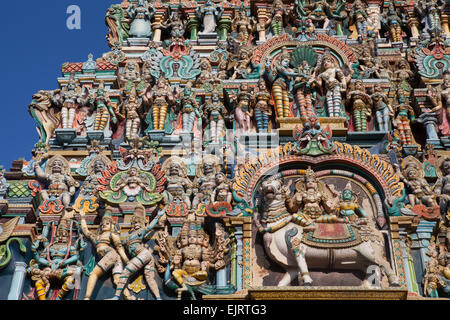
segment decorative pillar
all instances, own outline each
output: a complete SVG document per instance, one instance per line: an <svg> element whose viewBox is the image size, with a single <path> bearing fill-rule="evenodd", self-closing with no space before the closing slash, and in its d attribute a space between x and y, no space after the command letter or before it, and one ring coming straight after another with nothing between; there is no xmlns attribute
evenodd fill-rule
<svg viewBox="0 0 450 320"><path fill-rule="evenodd" d="M433 230L436 226L436 222L434 221L428 221L422 220L418 225L416 233L419 246L420 250L421 257L423 270L425 270L426 264L429 259L430 258L426 255L432 234Z"/></svg>
<svg viewBox="0 0 450 320"><path fill-rule="evenodd" d="M416 19L418 18L411 18L407 20L407 22L411 30L412 36L414 38L418 38L419 36L419 29L418 31L419 21Z"/></svg>
<svg viewBox="0 0 450 320"><path fill-rule="evenodd" d="M187 29L190 33L190 40L197 40L198 36L199 21L198 20L195 14L195 10L193 9L189 9L185 11L188 19L188 22L186 26Z"/></svg>
<svg viewBox="0 0 450 320"><path fill-rule="evenodd" d="M259 36L259 41L261 42L265 42L266 40L266 23L269 18L268 14L267 9L264 5L265 4L257 4L257 18L258 22L257 29Z"/></svg>
<svg viewBox="0 0 450 320"><path fill-rule="evenodd" d="M161 41L161 37L162 29L161 31L162 24L165 19L165 11L158 9L154 17L154 21L152 25L153 33L154 31L153 41L155 42L159 42Z"/></svg>
<svg viewBox="0 0 450 320"><path fill-rule="evenodd" d="M228 36L229 31L230 33L231 27L231 21L229 16L227 14L225 17L225 15L219 20L218 24L219 34L219 39L222 40L227 40Z"/></svg>
<svg viewBox="0 0 450 320"><path fill-rule="evenodd" d="M23 289L26 273L27 264L23 262L15 262L15 268L13 277L8 296L7 300L20 300L23 292Z"/></svg>
<svg viewBox="0 0 450 320"><path fill-rule="evenodd" d="M237 253L236 254L237 261L236 270L236 290L239 291L243 289L243 227L241 226L236 226L235 232L236 244Z"/></svg>
<svg viewBox="0 0 450 320"><path fill-rule="evenodd" d="M406 282L407 282L408 291L420 294L419 288L417 283L416 276L414 268L413 260L411 256L408 251L409 249L406 244L404 240L407 236L406 232L405 232L400 242L402 254L405 273Z"/></svg>
<svg viewBox="0 0 450 320"><path fill-rule="evenodd" d="M446 14L442 13L441 16L442 29L445 34L446 34L447 38L450 38L449 20L449 16Z"/></svg>

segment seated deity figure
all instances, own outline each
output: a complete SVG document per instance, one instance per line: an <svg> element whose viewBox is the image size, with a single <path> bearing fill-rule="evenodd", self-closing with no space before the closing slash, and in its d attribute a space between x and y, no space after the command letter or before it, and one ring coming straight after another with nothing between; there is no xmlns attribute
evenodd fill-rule
<svg viewBox="0 0 450 320"><path fill-rule="evenodd" d="M397 173L405 184L409 190L408 195L408 199L411 207L418 205L423 204L427 207L431 208L437 206L436 199L435 201L436 196L432 189L424 178L424 171L420 162L416 159L411 156L407 156L403 161L401 171L398 165L396 165Z"/></svg>
<svg viewBox="0 0 450 320"><path fill-rule="evenodd" d="M217 172L215 182L216 186L213 193L212 192L211 200L213 204L220 202L224 202L231 203L232 201L232 192L231 185L227 178L225 174L221 172Z"/></svg>
<svg viewBox="0 0 450 320"><path fill-rule="evenodd" d="M351 187L349 182L346 187L341 194L340 199L338 206L336 210L339 218L343 219L345 223L352 223L361 218L366 219L368 218L368 216L364 209L358 204L357 198Z"/></svg>
<svg viewBox="0 0 450 320"><path fill-rule="evenodd" d="M82 237L74 237L74 231L73 229L75 221L66 216L60 219L59 224L52 223L44 227L42 234L38 236L36 241L33 242L31 248L35 258L31 260L28 272L33 280L37 295L39 300L46 300L46 296L50 289L50 286L56 282L62 282L62 285L57 296L56 300L62 300L74 286L77 277L81 276L83 268L81 255L87 244L84 242ZM53 230L49 236L50 227Z"/></svg>
<svg viewBox="0 0 450 320"><path fill-rule="evenodd" d="M145 226L146 222L145 215L145 209L142 205L138 205L135 209L135 212L131 221L131 228L125 237L124 245L128 254L132 258L123 270L118 281L114 300L119 300L124 289L130 277L144 267L144 272L145 278L152 292L155 296L157 300L161 300L159 289L155 280L156 273L155 262L152 249L145 245L144 241L152 230L158 223L161 218L165 213L162 209L149 225Z"/></svg>
<svg viewBox="0 0 450 320"><path fill-rule="evenodd" d="M302 182L301 180L296 183L296 194L291 198L289 189L291 182L286 186L283 186L282 192L285 199L286 206L289 212L293 214L292 222L293 222L309 229L314 229L316 223L334 223L338 222L337 216L333 214L333 208L329 201L330 200L319 183L314 172L311 168L308 168Z"/></svg>
<svg viewBox="0 0 450 320"><path fill-rule="evenodd" d="M61 199L63 205L66 209L70 208L71 202L76 190L79 186L79 183L71 176L69 164L66 159L59 155L57 155L48 160L44 173L41 167L41 163L43 159L35 162L35 171L37 178L41 179L48 182L48 188L41 191L41 196L44 201Z"/></svg>
<svg viewBox="0 0 450 320"><path fill-rule="evenodd" d="M92 243L96 247L96 252L100 259L90 275L88 281L84 300L90 300L96 285L98 279L107 272L112 269L113 281L116 286L119 284L120 278L123 271L123 263L129 264L129 259L126 254L121 242L120 233L118 226L112 218L112 208L106 208L106 209L98 230L96 234L90 231L86 223L84 210L80 210L81 224L81 228L83 233ZM131 295L126 287L123 291L124 297L127 299L132 299Z"/></svg>

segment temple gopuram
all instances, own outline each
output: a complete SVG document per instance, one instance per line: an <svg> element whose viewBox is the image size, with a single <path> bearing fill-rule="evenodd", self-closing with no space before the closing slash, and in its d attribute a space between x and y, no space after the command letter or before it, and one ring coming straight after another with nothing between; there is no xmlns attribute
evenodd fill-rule
<svg viewBox="0 0 450 320"><path fill-rule="evenodd" d="M450 298L450 3L443 0L129 0L109 7L105 19L110 50L98 58L86 51L86 61L64 63L54 89L30 94L29 115L34 119L40 137L27 160L15 160L9 170L0 170L0 300L212 300L309 299L430 300Z"/></svg>

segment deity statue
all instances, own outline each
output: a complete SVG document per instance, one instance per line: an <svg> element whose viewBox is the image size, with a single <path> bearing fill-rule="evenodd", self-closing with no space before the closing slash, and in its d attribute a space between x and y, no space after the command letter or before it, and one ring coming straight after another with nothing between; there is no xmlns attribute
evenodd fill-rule
<svg viewBox="0 0 450 320"><path fill-rule="evenodd" d="M395 109L397 115L393 123L397 130L400 137L400 141L402 145L410 145L414 143L410 123L411 122L415 121L414 111L408 102L407 98L406 98L402 89L398 89L397 94L398 104L394 106L394 111Z"/></svg>
<svg viewBox="0 0 450 320"><path fill-rule="evenodd" d="M153 88L148 87L143 96L143 100L145 104L150 106L150 110L147 117L146 121L149 126L149 130L167 130L169 125L167 121L171 119L171 116L167 117L169 112L171 114L170 106L176 103L176 98L169 84L165 78L161 77Z"/></svg>
<svg viewBox="0 0 450 320"><path fill-rule="evenodd" d="M76 222L67 216L61 218L59 225L53 222L43 228L42 234L38 236L31 246L34 258L30 261L28 271L31 277L34 282L34 286L39 300L46 300L46 296L50 289L52 283L62 282L62 285L57 296L56 300L62 300L74 286L76 279L80 280L81 275L83 271L82 254L87 245L81 236L74 236L74 225ZM49 236L50 228L52 231Z"/></svg>
<svg viewBox="0 0 450 320"><path fill-rule="evenodd" d="M392 2L389 4L388 11L384 14L382 16L381 21L386 25L389 30L390 37L392 42L401 42L403 41L402 32L402 27L406 22L405 20L400 17L397 13L397 12L393 3Z"/></svg>
<svg viewBox="0 0 450 320"><path fill-rule="evenodd" d="M295 79L294 90L296 92L297 102L300 113L301 118L309 118L316 115L313 103L315 99L315 93L313 89L314 83L314 70L307 60L303 60L298 68L298 77Z"/></svg>
<svg viewBox="0 0 450 320"><path fill-rule="evenodd" d="M170 28L171 30L171 37L172 41L181 41L184 37L185 30L186 26L186 22L182 19L181 13L177 10L171 14L170 19L166 22L162 24L162 28L165 29Z"/></svg>
<svg viewBox="0 0 450 320"><path fill-rule="evenodd" d="M251 93L249 87L247 83L241 83L239 91L236 97L233 97L232 102L235 106L235 110L236 130L246 133L251 132L253 128L252 119L253 115L253 111L250 104L251 97Z"/></svg>
<svg viewBox="0 0 450 320"><path fill-rule="evenodd" d="M170 267L163 268L166 273L165 280L168 285L172 284L172 288L176 288L179 300L184 292L189 292L192 298L195 299L194 291L201 290L202 285L206 283L210 270L219 270L225 267L226 255L229 250L228 246L230 241L222 227L216 224L215 240L213 245L210 245L210 237L204 230L200 222L188 220L184 223L178 236L174 242L169 240L169 234L164 231L159 232L157 241L160 259L160 263L166 264L170 261Z"/></svg>
<svg viewBox="0 0 450 320"><path fill-rule="evenodd" d="M195 82L195 84L197 88L201 88L207 83L211 83L211 82L214 77L212 71L212 67L210 61L206 58L202 58L200 64L199 68L200 70L200 74L197 78Z"/></svg>
<svg viewBox="0 0 450 320"><path fill-rule="evenodd" d="M376 114L377 125L379 131L389 132L390 128L391 120L394 115L394 111L390 105L387 97L383 89L380 84L376 84L374 89L374 93L370 96L373 102L374 107Z"/></svg>
<svg viewBox="0 0 450 320"><path fill-rule="evenodd" d="M117 180L115 185L110 189L114 192L122 194L120 195L125 195L131 200L137 196L144 192L152 193L154 191L150 184L150 181L148 181L148 177L136 167L132 166L127 172L122 174L120 178Z"/></svg>
<svg viewBox="0 0 450 320"><path fill-rule="evenodd" d="M450 134L450 73L444 73L444 79L443 83L441 87L441 99L443 103L443 106L440 119L440 124L439 128L442 135L445 136L449 136Z"/></svg>
<svg viewBox="0 0 450 320"><path fill-rule="evenodd" d="M438 298L439 297L437 289L447 286L442 276L440 271L441 267L439 266L438 255L434 237L432 237L430 241L430 245L428 246L428 250L426 254L431 258L426 262L425 273L423 280L425 297L426 296L434 298Z"/></svg>
<svg viewBox="0 0 450 320"><path fill-rule="evenodd" d="M315 223L318 222L329 222L336 223L340 221L334 213L335 204L332 204L327 194L324 189L324 186L319 183L314 172L311 168L308 168L303 179L296 183L296 193L292 198L290 195L290 185L292 184L292 180L285 186L282 187L282 192L288 211L294 215L291 221L304 227L308 230L314 229Z"/></svg>
<svg viewBox="0 0 450 320"><path fill-rule="evenodd" d="M44 172L41 167L42 159L35 162L35 171L37 178L41 179L48 182L48 188L41 191L41 195L44 202L47 201L59 199L62 201L62 205L69 210L72 198L80 184L70 175L70 167L68 161L60 155L57 155L48 160Z"/></svg>
<svg viewBox="0 0 450 320"><path fill-rule="evenodd" d="M372 101L370 97L366 92L364 84L361 80L356 80L354 85L354 89L347 93L348 99L352 107L353 119L355 127L355 132L363 132L367 131L367 126L368 120L372 115L371 106L372 108Z"/></svg>
<svg viewBox="0 0 450 320"><path fill-rule="evenodd" d="M203 6L196 7L196 14L198 19L202 21L203 29L203 33L212 33L216 32L217 23L221 18L224 10L222 6L215 5L212 0L206 0Z"/></svg>
<svg viewBox="0 0 450 320"><path fill-rule="evenodd" d="M441 17L440 19L441 12L443 12L446 5L446 1L440 0L420 0L416 3L415 8L417 12L422 19L422 23L423 23L425 27L423 30L424 33L435 30L442 30L441 23Z"/></svg>
<svg viewBox="0 0 450 320"><path fill-rule="evenodd" d="M140 129L141 122L139 112L141 108L141 104L139 103L138 98L135 87L134 86L129 95L127 100L124 104L124 107L126 119L126 139L132 139L138 137Z"/></svg>
<svg viewBox="0 0 450 320"><path fill-rule="evenodd" d="M152 249L143 243L144 241L163 215L164 215L164 210L160 211L150 224L146 227L145 208L141 205L136 206L134 214L131 221L131 228L125 237L124 244L127 252L132 259L127 264L123 270L118 281L114 300L119 300L124 289L125 288L130 277L144 267L144 272L145 278L152 292L155 296L157 300L161 300L158 286L155 280L156 273L155 262Z"/></svg>
<svg viewBox="0 0 450 320"><path fill-rule="evenodd" d="M182 121L182 127L184 132L193 132L196 117L200 124L202 116L200 113L200 107L197 102L196 98L196 94L193 92L192 88L193 84L192 81L189 81L183 91L179 92L177 96L177 104L181 107Z"/></svg>
<svg viewBox="0 0 450 320"><path fill-rule="evenodd" d="M127 11L128 17L133 20L130 25L129 36L136 38L150 38L152 35L152 25L151 21L156 11L154 7L149 3L145 3L145 0L138 0L138 3L130 6Z"/></svg>
<svg viewBox="0 0 450 320"><path fill-rule="evenodd" d="M281 53L278 61L276 61L273 70L270 69L271 61L267 59L266 66L266 75L272 84L272 93L275 103L277 118L290 117L291 114L290 107L290 101L294 100L291 93L293 85L293 80L297 77L298 73L290 67L290 54L286 47L284 47Z"/></svg>
<svg viewBox="0 0 450 320"><path fill-rule="evenodd" d="M288 8L284 5L282 0L273 0L271 14L271 18L270 16L269 20L265 23L270 24L274 37L282 34L284 26L284 21L285 17L289 14L289 12Z"/></svg>
<svg viewBox="0 0 450 320"><path fill-rule="evenodd" d="M77 85L73 74L72 74L67 85L60 91L56 91L59 93L58 98L58 103L61 107L62 129L69 129L73 128L75 119L75 114L78 107L85 103L85 100L83 99L82 88L78 85Z"/></svg>
<svg viewBox="0 0 450 320"><path fill-rule="evenodd" d="M232 80L237 79L247 79L249 75L252 71L251 62L252 55L252 51L250 47L241 47L238 53L232 56L228 65L228 70L233 70L233 73L231 77Z"/></svg>
<svg viewBox="0 0 450 320"><path fill-rule="evenodd" d="M221 100L218 92L214 91L210 99L202 106L202 110L203 118L209 126L209 141L215 144L220 142L223 135L223 131L225 127L225 121L229 116L228 111Z"/></svg>
<svg viewBox="0 0 450 320"><path fill-rule="evenodd" d="M401 179L405 184L409 190L408 195L408 199L410 204L412 208L417 205L423 204L427 207L432 208L437 205L435 200L436 196L432 189L424 178L424 171L421 163L415 158L411 156L409 156L402 160L402 169L400 170L398 165L395 165L398 174Z"/></svg>
<svg viewBox="0 0 450 320"><path fill-rule="evenodd" d="M114 125L118 122L115 109L112 104L110 100L109 95L105 90L102 83L98 89L90 93L89 98L89 103L91 106L91 111L95 111L95 117L93 129L95 131L104 131L107 127L109 123L110 118Z"/></svg>
<svg viewBox="0 0 450 320"><path fill-rule="evenodd" d="M443 106L441 93L439 87L433 87L430 83L427 86L427 92L428 98L431 103L431 106L426 104L419 104L419 111L420 113L417 122L423 124L426 130L428 140L437 141L439 140L438 134L439 132L439 119L442 113Z"/></svg>
<svg viewBox="0 0 450 320"><path fill-rule="evenodd" d="M332 55L326 54L323 58L319 73L315 80L318 86L325 91L326 101L328 112L329 117L338 117L342 116L341 108L342 106L342 97L341 93L346 91L348 81L351 76L346 77L343 72L336 64L336 63L331 56Z"/></svg>
<svg viewBox="0 0 450 320"><path fill-rule="evenodd" d="M141 82L141 75L140 68L138 62L131 60L132 61L128 61L126 65L122 74L121 73L122 87L124 88L124 92L128 94L132 91L133 87L137 88L137 87Z"/></svg>
<svg viewBox="0 0 450 320"><path fill-rule="evenodd" d="M441 213L444 215L448 213L450 208L450 158L447 157L439 161L441 165L437 165L438 169L437 171L438 179L436 183L433 188L433 190L437 196L439 200L439 204L441 209Z"/></svg>
<svg viewBox="0 0 450 320"><path fill-rule="evenodd" d="M367 19L368 17L365 4L360 0L355 0L352 5L350 15L353 24L355 24L357 31L358 35L358 39L362 40L366 40L368 32L367 27Z"/></svg>
<svg viewBox="0 0 450 320"><path fill-rule="evenodd" d="M393 74L393 80L395 81L397 89L402 89L405 94L409 95L409 94L412 90L412 88L409 82L414 76L414 74L410 69L410 67L408 63L405 59L402 59L398 61L396 68Z"/></svg>
<svg viewBox="0 0 450 320"><path fill-rule="evenodd" d="M217 172L215 178L215 184L216 186L211 196L211 200L213 204L223 202L231 203L232 201L232 191L231 184L226 176L223 172Z"/></svg>
<svg viewBox="0 0 450 320"><path fill-rule="evenodd" d="M123 263L127 264L130 262L121 243L119 226L115 222L112 217L112 209L107 207L101 221L100 225L96 234L89 230L85 218L85 214L84 210L80 210L81 224L81 228L83 233L93 244L100 259L90 274L84 300L90 300L99 276L100 277L111 269L112 269L113 282L117 287L120 282L120 277L123 271ZM132 299L130 293L126 287L123 291L124 297L127 299Z"/></svg>
<svg viewBox="0 0 450 320"><path fill-rule="evenodd" d="M252 99L254 111L256 125L258 133L267 133L269 126L269 122L273 113L271 103L271 95L267 88L265 80L262 77L258 82L257 86L253 93L253 97Z"/></svg>
<svg viewBox="0 0 450 320"><path fill-rule="evenodd" d="M254 17L248 17L245 10L240 10L240 9L236 11L234 19L232 21L232 31L237 32L237 40L242 44L246 44L249 39L250 35L255 31L257 22Z"/></svg>
<svg viewBox="0 0 450 320"><path fill-rule="evenodd" d="M359 204L356 196L351 187L349 182L341 194L339 203L336 209L338 217L341 217L345 219L345 223L352 223L359 219L367 219L369 218L367 214L363 208Z"/></svg>
<svg viewBox="0 0 450 320"><path fill-rule="evenodd" d="M7 181L4 175L5 175L6 170L2 169L4 168L0 166L0 200L3 200L10 186L7 182Z"/></svg>

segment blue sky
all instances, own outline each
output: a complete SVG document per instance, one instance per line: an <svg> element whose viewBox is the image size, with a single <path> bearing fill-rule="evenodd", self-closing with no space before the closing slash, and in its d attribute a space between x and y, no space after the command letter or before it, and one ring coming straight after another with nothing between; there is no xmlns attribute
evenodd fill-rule
<svg viewBox="0 0 450 320"><path fill-rule="evenodd" d="M31 150L39 138L36 130L34 121L29 114L27 107L31 101L33 94L40 90L52 90L57 88L57 77L61 76L61 65L65 62L79 62L86 61L89 53L93 54L96 59L109 50L105 37L107 33L107 28L104 21L105 13L111 4L120 3L122 0L41 0L37 1L23 0L5 1L2 6L3 14L0 23L3 36L1 40L0 52L1 63L0 74L0 163L9 171L12 161L20 158L31 159ZM81 9L81 30L69 30L66 26L66 21L69 16L66 12L69 5L78 5Z"/></svg>

